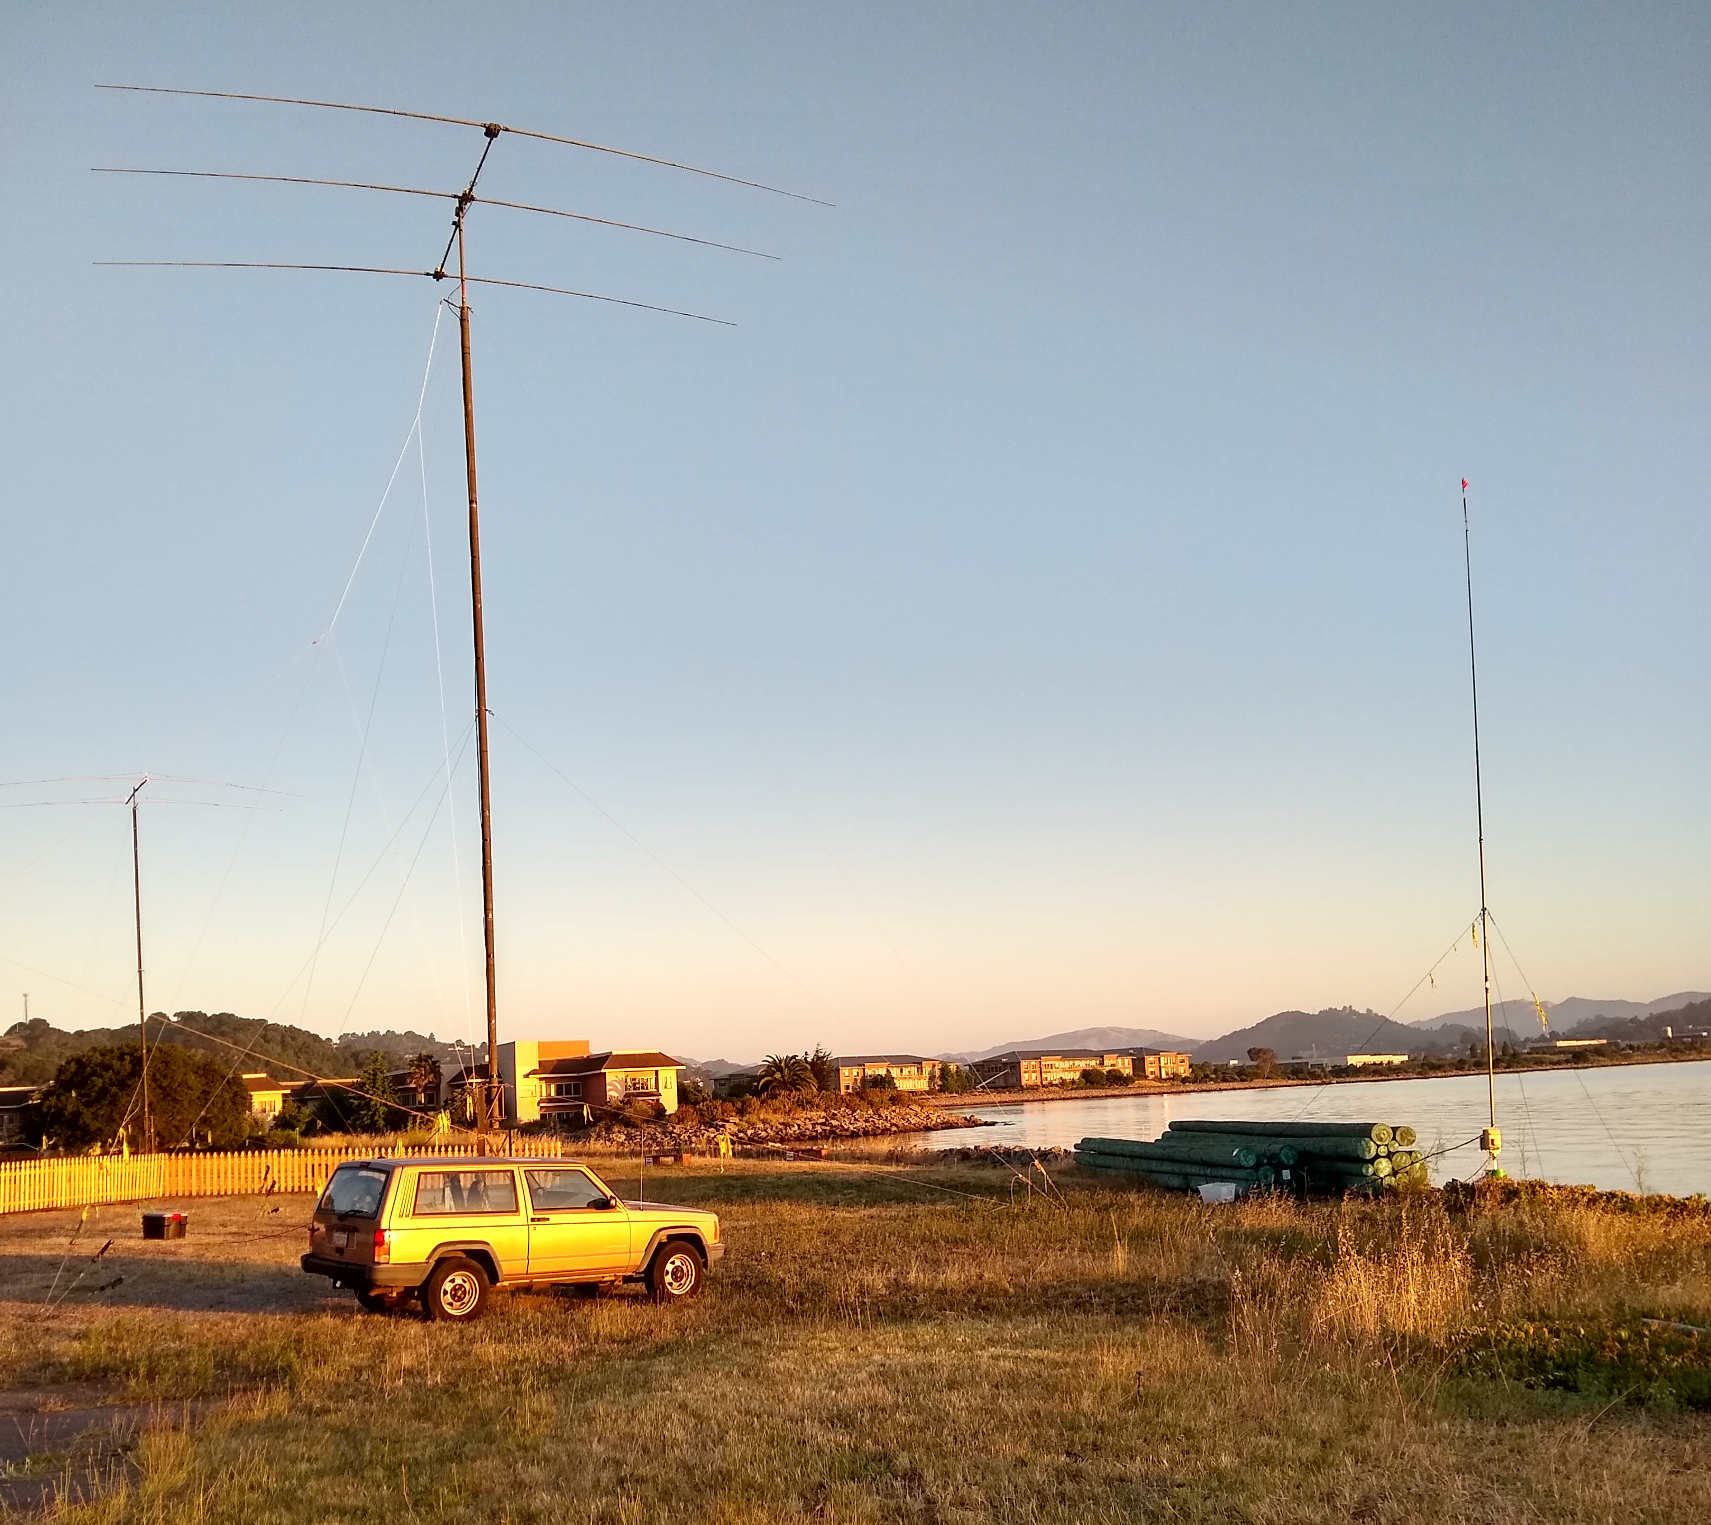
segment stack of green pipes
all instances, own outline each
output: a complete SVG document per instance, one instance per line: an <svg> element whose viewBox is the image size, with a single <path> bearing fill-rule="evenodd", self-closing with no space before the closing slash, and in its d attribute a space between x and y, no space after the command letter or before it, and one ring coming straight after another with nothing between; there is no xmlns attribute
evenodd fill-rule
<svg viewBox="0 0 1711 1525"><path fill-rule="evenodd" d="M1376 1123L1333 1123L1186 1120L1173 1122L1156 1142L1088 1137L1076 1145L1076 1162L1097 1171L1116 1173L1162 1186L1189 1189L1216 1182L1234 1183L1239 1194L1253 1189L1278 1188L1304 1192L1375 1192L1428 1183L1428 1170L1411 1127Z"/></svg>

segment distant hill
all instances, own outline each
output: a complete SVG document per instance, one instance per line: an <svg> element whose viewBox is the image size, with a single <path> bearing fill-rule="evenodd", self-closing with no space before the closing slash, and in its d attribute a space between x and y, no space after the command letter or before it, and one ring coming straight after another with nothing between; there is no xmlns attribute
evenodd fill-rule
<svg viewBox="0 0 1711 1525"><path fill-rule="evenodd" d="M1627 1020L1676 1009L1711 997L1711 992L1685 991L1642 1002L1623 999L1571 997L1557 1002L1543 1002L1553 1032L1564 1036L1589 1023ZM1493 1003L1494 1027L1501 1021L1521 1037L1532 1038L1540 1035L1537 1015L1530 1000L1514 999ZM1420 1020L1410 1025L1423 1031L1452 1026L1472 1028L1483 1034L1484 1011L1482 1006Z"/></svg>
<svg viewBox="0 0 1711 1525"><path fill-rule="evenodd" d="M684 1058L686 1077L705 1086L710 1086L715 1081L754 1067L753 1063L744 1063L725 1059L701 1060Z"/></svg>
<svg viewBox="0 0 1711 1525"><path fill-rule="evenodd" d="M342 1034L336 1047L360 1069L362 1059L372 1052L379 1051L404 1061L422 1052L430 1052L444 1064L455 1062L460 1056L485 1061L486 1043L459 1045L409 1030L401 1032L387 1030Z"/></svg>
<svg viewBox="0 0 1711 1525"><path fill-rule="evenodd" d="M1654 1042L1664 1038L1666 1027L1678 1038L1701 1035L1711 1030L1711 996L1676 1007L1629 1018L1595 1019L1581 1024L1577 1031L1580 1036L1602 1037L1625 1042Z"/></svg>
<svg viewBox="0 0 1711 1525"><path fill-rule="evenodd" d="M1308 1054L1335 1061L1350 1053L1417 1053L1437 1045L1434 1037L1370 1011L1357 1011L1348 1007L1311 1013L1291 1011L1277 1013L1251 1026L1200 1044L1191 1051L1196 1063L1221 1063L1232 1059L1246 1062L1249 1048L1270 1048L1280 1061Z"/></svg>
<svg viewBox="0 0 1711 1525"><path fill-rule="evenodd" d="M169 1018L158 1012L149 1019L150 1040L202 1051L228 1064L236 1071L265 1072L283 1080L356 1074L366 1054L377 1049L398 1058L400 1066L407 1057L427 1049L444 1062L453 1058L453 1046L414 1032L375 1032L345 1035L337 1042L295 1026L239 1017L233 1013L182 1011ZM63 1060L92 1048L137 1043L136 1024L66 1031L37 1018L12 1025L0 1039L0 1084L39 1084L51 1080Z"/></svg>
<svg viewBox="0 0 1711 1525"><path fill-rule="evenodd" d="M1153 1029L1100 1026L1011 1041L980 1050L941 1056L959 1063L968 1063L1015 1049L1097 1049L1112 1050L1133 1047L1191 1051L1197 1040Z"/></svg>

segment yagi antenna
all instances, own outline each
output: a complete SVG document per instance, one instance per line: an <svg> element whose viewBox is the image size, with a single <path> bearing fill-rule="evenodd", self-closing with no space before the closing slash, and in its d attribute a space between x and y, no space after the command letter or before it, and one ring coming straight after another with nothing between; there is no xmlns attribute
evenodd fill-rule
<svg viewBox="0 0 1711 1525"><path fill-rule="evenodd" d="M224 180L345 188L456 201L461 193L375 183L293 176L157 168L93 167L94 173ZM470 196L472 202L574 220L615 229L625 230L774 261L781 260L778 255L694 236L577 212L486 197Z"/></svg>
<svg viewBox="0 0 1711 1525"><path fill-rule="evenodd" d="M482 129L491 138L506 133L667 168L826 207L835 206L833 202L737 176L658 157L573 138L491 122L392 108L271 95L118 84L97 84L98 89L199 98L272 103L386 116Z"/></svg>
<svg viewBox="0 0 1711 1525"><path fill-rule="evenodd" d="M452 201L451 235L432 269L270 261L160 260L98 260L108 266L350 273L457 281L468 516L475 709L479 779L488 1054L486 1083L476 1093L480 1131L496 1131L503 1112L504 1093L499 1072L489 753L489 734L471 359L471 334L467 287L472 284L555 294L731 326L728 321L693 312L559 286L472 275L467 270L466 225L469 208L479 202L525 212L575 220L758 257L777 258L762 251L546 206L476 197L477 183L496 142L503 135L525 137L673 170L823 206L832 203L742 177L583 140L486 121L382 107L271 95L132 85L98 85L102 89L193 98L259 102L396 117L477 129L485 140L475 168L461 192L309 177L194 170L110 169L102 172L335 187ZM455 272L446 269L455 249Z"/></svg>
<svg viewBox="0 0 1711 1525"><path fill-rule="evenodd" d="M96 267L121 268L243 269L285 271L353 273L420 277L438 281L455 278L443 269L429 271L398 268L276 262L131 260L93 261ZM462 283L514 288L556 294L687 318L723 326L738 326L730 320L657 305L566 288L476 276L460 275L456 278Z"/></svg>

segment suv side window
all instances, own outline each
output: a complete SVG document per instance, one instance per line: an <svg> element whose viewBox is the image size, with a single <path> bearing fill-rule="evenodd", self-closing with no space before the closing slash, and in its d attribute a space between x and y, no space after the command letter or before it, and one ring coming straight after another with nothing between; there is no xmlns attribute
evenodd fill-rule
<svg viewBox="0 0 1711 1525"><path fill-rule="evenodd" d="M419 1172L412 1215L421 1216L464 1214L517 1214L518 1204L514 1172L508 1170L442 1170Z"/></svg>
<svg viewBox="0 0 1711 1525"><path fill-rule="evenodd" d="M525 1170L531 1202L535 1211L547 1211L601 1207L608 1203L608 1193L585 1171L573 1168L539 1168Z"/></svg>

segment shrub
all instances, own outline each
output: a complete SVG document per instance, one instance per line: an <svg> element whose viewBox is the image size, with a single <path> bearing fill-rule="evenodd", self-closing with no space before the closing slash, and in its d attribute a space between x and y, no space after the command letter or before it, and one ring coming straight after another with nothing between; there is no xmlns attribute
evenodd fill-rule
<svg viewBox="0 0 1711 1525"><path fill-rule="evenodd" d="M134 1149L144 1146L139 1110L133 1104L142 1074L142 1061L137 1045L97 1046L66 1059L34 1108L42 1133L61 1149L80 1150L99 1144L109 1145L126 1135ZM176 1044L157 1042L149 1053L148 1067L155 1141L164 1148L200 1142L228 1148L243 1142L250 1125L249 1093L224 1064L204 1054Z"/></svg>
<svg viewBox="0 0 1711 1525"><path fill-rule="evenodd" d="M616 1120L632 1126L636 1126L660 1121L668 1115L658 1101L648 1098L632 1098L625 1101L616 1108Z"/></svg>
<svg viewBox="0 0 1711 1525"><path fill-rule="evenodd" d="M1711 1410L1711 1343L1687 1327L1629 1322L1616 1325L1523 1323L1488 1328L1465 1338L1456 1361L1463 1372L1519 1382L1525 1387L1614 1397L1636 1404Z"/></svg>
<svg viewBox="0 0 1711 1525"><path fill-rule="evenodd" d="M301 1136L297 1131L289 1129L281 1129L275 1126L268 1137L267 1143L270 1147L285 1150L292 1150L301 1147Z"/></svg>

